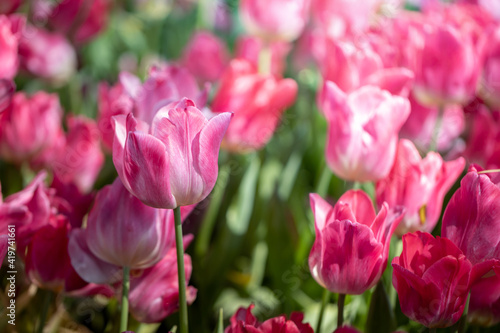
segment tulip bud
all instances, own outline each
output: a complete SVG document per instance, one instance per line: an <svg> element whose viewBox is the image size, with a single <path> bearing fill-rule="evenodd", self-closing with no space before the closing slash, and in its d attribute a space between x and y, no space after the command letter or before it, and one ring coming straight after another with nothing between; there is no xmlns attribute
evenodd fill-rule
<svg viewBox="0 0 500 333"><path fill-rule="evenodd" d="M334 293L347 294L362 294L377 283L386 267L389 253L390 238L403 216L404 211L402 207L390 209L386 202L382 206L380 212L376 215L372 202L366 193L358 190L350 190L343 195L333 207L317 194L310 194L310 203L313 211L315 222L316 239L309 255L309 265L312 276L320 285Z"/></svg>

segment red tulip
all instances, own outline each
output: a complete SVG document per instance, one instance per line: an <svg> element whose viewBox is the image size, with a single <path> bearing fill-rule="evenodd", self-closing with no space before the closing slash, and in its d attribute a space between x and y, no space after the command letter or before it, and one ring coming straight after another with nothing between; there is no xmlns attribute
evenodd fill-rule
<svg viewBox="0 0 500 333"><path fill-rule="evenodd" d="M403 210L400 206L390 210L386 202L381 207L380 211L376 216L373 204L367 194L359 190L350 190L343 195L333 207L317 194L310 194L310 202L315 220L316 239L309 256L309 265L311 273L317 282L325 288L333 292L343 294L361 294L378 282L387 265L390 238L403 216Z"/></svg>
<svg viewBox="0 0 500 333"><path fill-rule="evenodd" d="M297 93L297 83L291 79L276 79L272 75L260 74L250 62L242 59L237 59L232 61L221 79L220 86L212 105L213 112L234 112L234 116L223 140L223 147L229 151L238 152L246 152L261 149L271 138L280 120L282 114L286 108L293 104Z"/></svg>
<svg viewBox="0 0 500 333"><path fill-rule="evenodd" d="M449 327L459 320L463 312L470 287L472 265L460 249L453 244L450 240L417 231L416 233L408 233L403 236L403 251L400 257L395 257L392 263L393 269L393 284L398 294L402 312L411 319L420 323L429 328L444 327Z"/></svg>
<svg viewBox="0 0 500 333"><path fill-rule="evenodd" d="M365 86L349 94L342 92L333 82L327 81L325 85L323 97L321 104L329 125L326 149L326 158L329 166L335 174L344 179L354 181L372 181L387 177L394 162L398 139L398 132L410 113L410 106L408 100L399 96L395 96L374 86Z"/></svg>
<svg viewBox="0 0 500 333"><path fill-rule="evenodd" d="M225 329L224 333L312 333L314 332L310 325L303 322L304 314L297 312L292 313L289 320L283 315L266 320L264 323L259 323L256 317L251 312L255 305L251 304L247 309L243 308L239 308L235 314L230 318L230 325Z"/></svg>
<svg viewBox="0 0 500 333"><path fill-rule="evenodd" d="M466 161L461 157L453 161L444 162L440 155L431 151L423 160L411 141L403 139L399 143L395 162L388 176L376 183L376 200L379 205L386 201L391 207L398 205L405 207L406 212L402 222L395 231L400 236L418 230L432 231L437 223L440 216L444 197L461 173Z"/></svg>
<svg viewBox="0 0 500 333"><path fill-rule="evenodd" d="M291 41L297 38L304 28L308 20L309 0L242 0L240 3L240 15L247 32L268 41L274 41L278 40L287 41Z"/></svg>
<svg viewBox="0 0 500 333"><path fill-rule="evenodd" d="M16 163L21 163L32 159L39 155L52 146L62 131L61 123L63 110L61 109L57 95L53 95L42 92L38 92L28 98L24 93L20 92L13 96L12 101L7 109L0 113L0 152L4 158Z"/></svg>
<svg viewBox="0 0 500 333"><path fill-rule="evenodd" d="M204 199L214 187L218 173L218 156L220 144L231 119L231 113L222 113L208 120L191 100L185 99L169 104L160 110L155 116L150 128L145 123L137 121L132 114L125 116L114 116L115 136L113 150L113 161L121 180L127 189L144 203L152 207L170 209L197 203Z"/></svg>

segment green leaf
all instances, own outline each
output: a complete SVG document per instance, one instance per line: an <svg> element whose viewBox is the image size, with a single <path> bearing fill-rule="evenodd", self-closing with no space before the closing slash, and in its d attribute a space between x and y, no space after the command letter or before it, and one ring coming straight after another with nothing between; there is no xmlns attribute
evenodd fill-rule
<svg viewBox="0 0 500 333"><path fill-rule="evenodd" d="M396 329L396 325L394 313L392 309L386 292L382 281L379 281L373 293L371 298L370 307L366 324L365 333L390 333Z"/></svg>

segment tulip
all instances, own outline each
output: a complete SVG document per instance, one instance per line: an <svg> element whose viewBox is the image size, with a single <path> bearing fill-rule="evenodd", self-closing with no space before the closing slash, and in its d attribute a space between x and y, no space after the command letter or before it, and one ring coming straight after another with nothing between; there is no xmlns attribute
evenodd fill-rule
<svg viewBox="0 0 500 333"><path fill-rule="evenodd" d="M472 264L458 247L449 240L438 236L434 238L431 234L418 232L403 235L403 250L401 256L397 257L392 261L393 271L393 284L398 294L402 312L411 319L420 323L429 328L449 327L459 320L463 312L470 287Z"/></svg>
<svg viewBox="0 0 500 333"><path fill-rule="evenodd" d="M283 315L266 320L264 323L259 323L256 317L251 312L255 305L251 304L247 309L243 308L239 308L235 314L230 318L230 325L225 329L224 333L273 333L277 332L284 333L312 333L314 332L310 325L302 322L304 315L299 312L293 312L288 321L284 315Z"/></svg>
<svg viewBox="0 0 500 333"><path fill-rule="evenodd" d="M13 96L15 92L16 87L14 82L10 80L4 79L0 79L0 113L6 109L11 102Z"/></svg>
<svg viewBox="0 0 500 333"><path fill-rule="evenodd" d="M76 52L72 46L62 35L55 33L51 33L42 29L30 27L27 33L21 38L19 48L19 54L22 68L26 70L33 75L47 80L56 85L61 85L65 83L69 80L76 70L77 64Z"/></svg>
<svg viewBox="0 0 500 333"><path fill-rule="evenodd" d="M473 285L470 292L470 300L468 314L468 320L476 325L485 326L492 326L500 323L500 265L493 268L495 273L491 276L485 277L480 280Z"/></svg>
<svg viewBox="0 0 500 333"><path fill-rule="evenodd" d="M411 141L403 139L399 143L395 162L388 176L376 183L376 200L379 206L385 201L392 207L397 205L404 206L406 212L402 221L396 230L396 234L401 236L408 232L419 230L432 231L437 223L440 216L444 197L460 175L465 165L465 160L460 157L454 161L444 162L439 153L431 152L423 159Z"/></svg>
<svg viewBox="0 0 500 333"><path fill-rule="evenodd" d="M114 117L115 136L113 148L113 162L124 185L130 192L144 203L152 207L169 209L198 203L208 195L214 186L217 178L218 170L217 162L220 143L225 133L231 119L231 113L221 113L208 121L192 100L185 99L181 101L172 103L164 107L156 114L150 127L146 124L136 120L132 114L125 116L121 115Z"/></svg>
<svg viewBox="0 0 500 333"><path fill-rule="evenodd" d="M79 43L83 43L92 39L106 27L109 15L111 1L107 0L91 0L87 1L79 0L60 1L53 9L49 15L49 21L51 26L56 30L69 35L73 39Z"/></svg>
<svg viewBox="0 0 500 333"><path fill-rule="evenodd" d="M451 240L457 247L461 249L467 258L475 265L483 263L487 265L490 260L500 260L500 185L493 183L488 174L479 174L477 166L471 166L467 174L461 180L460 187L452 196L444 213L442 223L441 235Z"/></svg>
<svg viewBox="0 0 500 333"><path fill-rule="evenodd" d="M0 14L9 14L14 12L21 4L21 0L5 0L0 3Z"/></svg>
<svg viewBox="0 0 500 333"><path fill-rule="evenodd" d="M130 300L130 311L137 320L144 323L149 323L160 322L165 318L178 310L179 304L179 289L176 262L176 253L175 248L171 248L164 258L155 265L138 273L131 279ZM187 286L192 270L191 259L188 255L184 255L185 270L187 291L186 296L188 304L192 304L196 297L196 289L191 286ZM173 217L170 219L173 224Z"/></svg>
<svg viewBox="0 0 500 333"><path fill-rule="evenodd" d="M291 41L296 39L300 35L308 20L309 0L241 0L239 11L243 23L247 31L251 34L259 37L267 41L274 41L278 40L285 41Z"/></svg>
<svg viewBox="0 0 500 333"><path fill-rule="evenodd" d="M183 52L182 63L200 82L213 82L219 79L229 61L228 51L227 51L224 43L218 37L207 31L198 31L193 36ZM199 59L205 59L202 61Z"/></svg>
<svg viewBox="0 0 500 333"><path fill-rule="evenodd" d="M18 53L19 41L24 24L24 19L18 18L8 17L4 15L0 15L0 79L8 79L10 80L14 78L17 72L19 64Z"/></svg>
<svg viewBox="0 0 500 333"><path fill-rule="evenodd" d="M96 124L93 120L80 116L76 116L68 118L68 133L66 134L64 146L59 151L51 165L56 176L63 182L75 184L82 193L88 193L92 188L104 162L104 156L100 148L100 134Z"/></svg>
<svg viewBox="0 0 500 333"><path fill-rule="evenodd" d="M483 66L481 81L479 88L479 92L484 99L491 105L494 107L500 107L500 100L499 96L500 92L500 26L484 35L480 43Z"/></svg>
<svg viewBox="0 0 500 333"><path fill-rule="evenodd" d="M277 79L267 74L259 74L254 66L248 61L241 59L237 59L232 61L221 79L220 87L213 100L212 106L213 112L234 112L233 118L222 143L224 148L233 152L246 152L261 149L271 138L280 120L281 115L286 108L293 104L297 93L297 83L291 79Z"/></svg>
<svg viewBox="0 0 500 333"><path fill-rule="evenodd" d="M8 108L0 114L0 152L5 159L17 163L29 160L40 154L54 143L61 131L62 110L58 100L57 95L53 95L42 92L38 92L28 98L24 93L20 92L14 95Z"/></svg>
<svg viewBox="0 0 500 333"><path fill-rule="evenodd" d="M329 125L326 152L327 163L334 173L345 180L358 181L373 181L381 179L388 175L395 159L398 137L398 132L410 113L410 106L408 100L399 96L395 96L374 86L365 86L347 95L343 92L332 82L326 81L324 89L323 100L321 104Z"/></svg>
<svg viewBox="0 0 500 333"><path fill-rule="evenodd" d="M350 190L343 195L333 207L317 194L310 194L310 202L315 221L316 238L309 256L309 265L311 273L316 281L323 287L333 292L341 294L361 294L378 282L387 264L390 239L393 233L403 216L403 208L399 207L389 209L387 202L382 204L380 212L376 215L373 205L367 194L359 190Z"/></svg>
<svg viewBox="0 0 500 333"><path fill-rule="evenodd" d="M477 53L470 36L459 31L450 25L437 25L428 31L424 31L424 43L420 55L420 64L415 67L415 95L420 102L425 105L442 106L448 103L457 104L465 104L474 96L480 73L480 68Z"/></svg>

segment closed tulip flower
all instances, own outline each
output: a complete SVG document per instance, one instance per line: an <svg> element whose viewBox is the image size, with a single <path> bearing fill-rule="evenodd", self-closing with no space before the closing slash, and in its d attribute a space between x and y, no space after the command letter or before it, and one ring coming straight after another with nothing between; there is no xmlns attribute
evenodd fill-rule
<svg viewBox="0 0 500 333"><path fill-rule="evenodd" d="M236 59L231 62L221 80L220 86L212 104L213 112L235 112L222 144L224 149L234 152L247 152L260 149L271 139L285 109L294 103L298 88L296 82L291 79L278 79L270 75L258 73L256 68L248 60Z"/></svg>
<svg viewBox="0 0 500 333"><path fill-rule="evenodd" d="M437 223L440 216L444 197L461 173L466 161L461 157L453 161L445 162L439 154L431 152L423 159L411 141L403 139L399 142L395 163L388 176L376 183L376 200L379 205L386 201L390 206L400 205L404 206L406 212L402 222L395 231L400 237L408 232L413 232L419 230L432 231Z"/></svg>
<svg viewBox="0 0 500 333"><path fill-rule="evenodd" d="M392 263L393 269L393 284L398 294L402 312L411 319L431 328L449 327L458 321L463 312L471 284L471 273L472 265L460 249L449 240L439 236L435 238L430 234L417 231L416 233L409 233L403 236L403 250L401 256L395 257Z"/></svg>
<svg viewBox="0 0 500 333"><path fill-rule="evenodd" d="M179 102L171 103L163 108L155 115L151 126L136 120L132 114L126 116L122 115L114 117L115 136L113 148L113 162L124 185L130 192L144 203L152 207L170 209L197 203L204 199L211 191L215 184L218 173L218 156L220 144L231 119L231 113L222 113L207 120L203 114L190 99L184 99Z"/></svg>
<svg viewBox="0 0 500 333"><path fill-rule="evenodd" d="M315 220L316 239L309 256L309 265L311 273L317 282L325 288L333 292L343 294L361 294L378 282L387 265L389 247L392 234L403 216L403 208L399 207L392 209L385 202L382 206L380 212L376 214L371 200L366 193L359 190L350 190L343 195L333 207L317 194L310 194L310 201Z"/></svg>
<svg viewBox="0 0 500 333"><path fill-rule="evenodd" d="M381 179L388 175L394 162L395 158L398 139L398 133L410 113L410 105L407 99L399 96L393 96L388 92L373 86L365 86L348 94L340 90L333 82L327 81L325 85L323 97L321 104L329 125L326 149L326 161L335 174L346 180L355 181L373 181Z"/></svg>
<svg viewBox="0 0 500 333"><path fill-rule="evenodd" d="M248 32L265 40L271 41L275 40L290 41L294 40L300 35L306 24L308 19L309 5L310 0L242 0L240 3L240 16L245 27Z"/></svg>

